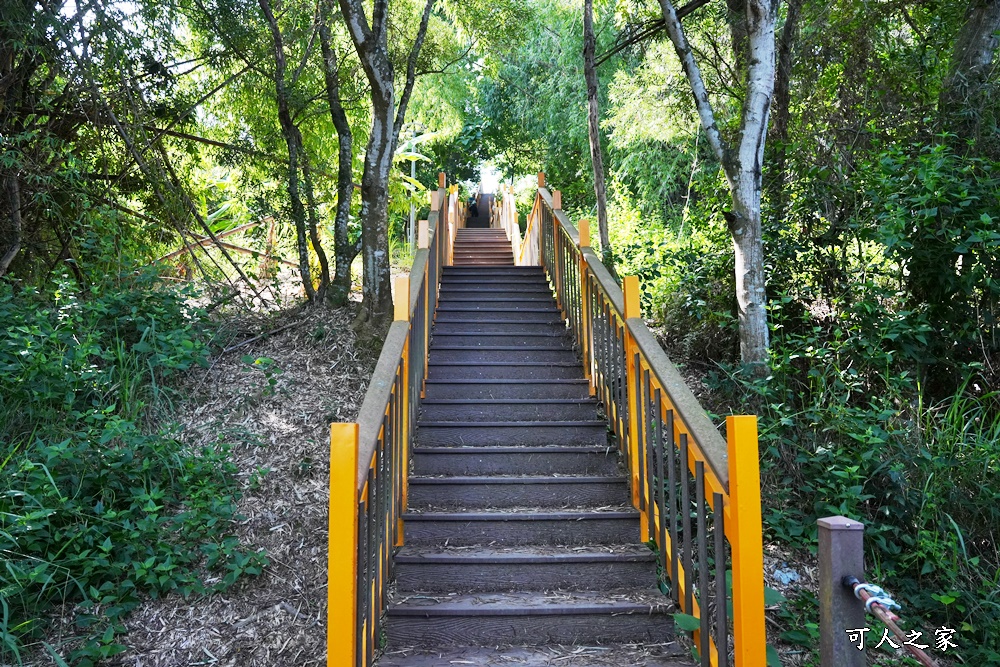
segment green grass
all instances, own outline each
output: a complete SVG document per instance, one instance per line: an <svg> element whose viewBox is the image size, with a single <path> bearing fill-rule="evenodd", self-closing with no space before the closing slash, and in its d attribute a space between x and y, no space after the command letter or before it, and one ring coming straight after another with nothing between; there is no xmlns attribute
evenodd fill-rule
<svg viewBox="0 0 1000 667"><path fill-rule="evenodd" d="M69 663L86 667L124 651L124 620L145 596L200 595L228 587L244 574L259 574L267 561L263 553L245 551L231 534L240 487L224 440L193 448L161 417L172 399L171 381L206 358L204 314L187 306L189 294L159 287L152 276L140 275L83 293L65 279L46 291L0 289L0 373L0 602L0 660L20 663L27 648L45 639L49 613L55 606L73 609L77 634L67 647ZM219 583L206 584L209 574Z"/></svg>

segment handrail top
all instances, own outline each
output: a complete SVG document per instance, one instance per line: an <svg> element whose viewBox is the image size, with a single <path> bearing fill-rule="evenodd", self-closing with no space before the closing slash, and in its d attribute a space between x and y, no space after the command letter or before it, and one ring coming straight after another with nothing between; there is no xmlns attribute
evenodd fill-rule
<svg viewBox="0 0 1000 667"><path fill-rule="evenodd" d="M547 205L553 213L553 217L559 222L567 233L573 243L579 246L579 233L576 227L562 210L553 208L552 195L546 188L542 187L538 189L538 194Z"/></svg>
<svg viewBox="0 0 1000 667"><path fill-rule="evenodd" d="M623 289L614 279L594 250L590 247L581 248L582 254L598 282L600 288L607 296L619 317L624 321L625 303Z"/></svg>
<svg viewBox="0 0 1000 667"><path fill-rule="evenodd" d="M648 366L665 391L677 414L714 475L728 492L729 485L728 464L728 446L664 350L641 318L625 319L624 295L622 288L612 276L599 257L589 246L579 249L595 278L599 287L606 295L617 315L629 329ZM538 196L553 213L553 217L565 231L575 245L579 248L579 232L562 210L553 209L552 195L546 187L538 187Z"/></svg>
<svg viewBox="0 0 1000 667"><path fill-rule="evenodd" d="M394 321L390 327L357 419L359 427L357 489L359 493L364 487L375 452L379 436L398 370L401 363L404 346L409 333L410 323L406 321Z"/></svg>
<svg viewBox="0 0 1000 667"><path fill-rule="evenodd" d="M669 357L641 318L630 318L625 321L635 342L651 371L667 394L675 412L677 413L694 443L701 452L714 475L728 492L729 484L728 445L708 416Z"/></svg>

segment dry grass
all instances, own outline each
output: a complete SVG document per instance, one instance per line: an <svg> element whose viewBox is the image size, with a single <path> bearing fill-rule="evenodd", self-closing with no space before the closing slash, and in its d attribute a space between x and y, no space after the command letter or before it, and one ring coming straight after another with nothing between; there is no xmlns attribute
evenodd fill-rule
<svg viewBox="0 0 1000 667"><path fill-rule="evenodd" d="M188 600L177 597L149 601L127 619L129 651L118 658L115 664L142 667L193 665L240 666L325 665L325 632L329 422L354 420L363 399L375 360L374 353L358 352L349 310L318 307L284 312L270 322L242 319L230 325L230 340L239 343L272 328L289 327L215 359L210 370L197 372L189 380L187 400L176 407L184 438L195 444L222 437L233 444L233 458L246 491L238 506L245 519L232 529L246 547L266 550L271 564L259 578L246 578L224 594ZM242 355L271 358L281 371L271 396L264 375L241 360Z"/></svg>

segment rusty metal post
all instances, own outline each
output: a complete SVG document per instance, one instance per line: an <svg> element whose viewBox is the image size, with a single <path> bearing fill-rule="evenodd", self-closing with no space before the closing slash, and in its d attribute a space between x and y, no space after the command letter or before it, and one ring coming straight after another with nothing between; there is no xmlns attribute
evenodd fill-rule
<svg viewBox="0 0 1000 667"><path fill-rule="evenodd" d="M819 598L820 610L820 667L866 667L866 653L850 640L848 630L865 628L866 618L864 606L842 582L845 576L853 576L864 581L863 538L864 524L842 516L835 516L818 519Z"/></svg>

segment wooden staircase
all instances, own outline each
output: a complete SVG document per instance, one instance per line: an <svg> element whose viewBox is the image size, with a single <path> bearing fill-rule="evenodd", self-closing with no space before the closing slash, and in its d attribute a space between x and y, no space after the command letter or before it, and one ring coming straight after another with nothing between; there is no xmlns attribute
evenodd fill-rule
<svg viewBox="0 0 1000 667"><path fill-rule="evenodd" d="M514 266L514 260L511 245L503 230L488 228L462 228L457 230L454 247L454 266L482 265L499 266Z"/></svg>
<svg viewBox="0 0 1000 667"><path fill-rule="evenodd" d="M403 514L405 543L395 557L395 585L387 613L387 644L380 667L429 667L433 665L586 665L678 667L692 663L675 660L682 652L674 640L670 599L657 591L654 554L640 542L639 515L632 505L616 451L608 446L608 428L586 380L542 268L513 266L511 247L501 230L461 230L455 239L455 266L444 268L430 351L426 392L414 441L407 513Z"/></svg>

